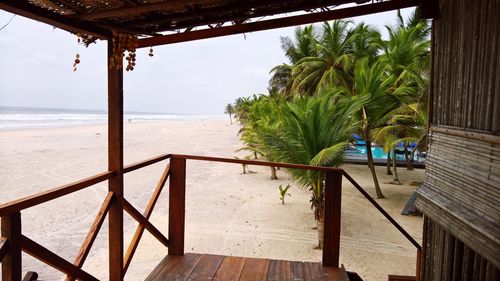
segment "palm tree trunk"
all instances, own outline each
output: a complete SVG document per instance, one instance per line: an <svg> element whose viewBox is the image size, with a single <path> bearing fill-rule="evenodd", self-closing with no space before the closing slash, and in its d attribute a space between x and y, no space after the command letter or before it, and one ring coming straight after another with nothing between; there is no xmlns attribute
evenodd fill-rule
<svg viewBox="0 0 500 281"><path fill-rule="evenodd" d="M233 124L232 119L231 113L230 115L229 113L230 120L230 124Z"/></svg>
<svg viewBox="0 0 500 281"><path fill-rule="evenodd" d="M400 180L399 179L397 171L397 164L396 157L393 157L393 163L394 175L395 177L393 181L396 184L401 184ZM393 148L394 154L395 156L395 147Z"/></svg>
<svg viewBox="0 0 500 281"><path fill-rule="evenodd" d="M375 187L376 194L378 199L386 197L383 195L381 190L379 184L375 169L373 157L371 149L371 140L367 139L366 141L365 139L366 144L366 148L368 165L370 169L373 179Z"/></svg>
<svg viewBox="0 0 500 281"><path fill-rule="evenodd" d="M408 144L406 143L405 142L404 149L405 162L407 169L408 170L412 170L412 169L409 158L408 151Z"/></svg>
<svg viewBox="0 0 500 281"><path fill-rule="evenodd" d="M324 219L322 216L321 218L317 220L318 241L318 249L323 249L324 243Z"/></svg>
<svg viewBox="0 0 500 281"><path fill-rule="evenodd" d="M387 154L386 169L387 167L386 174L388 175L392 175L391 168L391 158L390 154L391 152L390 150Z"/></svg>
<svg viewBox="0 0 500 281"><path fill-rule="evenodd" d="M271 168L271 179L274 180L278 179L276 169L277 168L273 166L269 167Z"/></svg>

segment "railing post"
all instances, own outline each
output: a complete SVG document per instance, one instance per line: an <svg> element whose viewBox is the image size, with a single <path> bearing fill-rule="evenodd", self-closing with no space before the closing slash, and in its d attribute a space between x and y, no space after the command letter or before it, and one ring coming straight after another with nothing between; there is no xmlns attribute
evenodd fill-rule
<svg viewBox="0 0 500 281"><path fill-rule="evenodd" d="M416 281L421 281L421 269L422 255L422 251L419 249L417 249L416 266Z"/></svg>
<svg viewBox="0 0 500 281"><path fill-rule="evenodd" d="M108 182L109 186L109 191L114 193L114 197L109 210L108 220L109 222L109 281L119 281L123 280L123 258L124 254L123 247L123 204L122 200L123 196L123 68L111 65L109 65L114 55L113 46L113 42L108 39L108 138L108 170L116 173Z"/></svg>
<svg viewBox="0 0 500 281"><path fill-rule="evenodd" d="M342 180L342 173L338 172L326 172L325 184L324 223L324 234L323 257L322 262L323 266L339 267L340 240L341 218L341 202Z"/></svg>
<svg viewBox="0 0 500 281"><path fill-rule="evenodd" d="M8 252L2 262L2 281L21 281L22 277L22 267L21 244L21 215L19 211L15 213L9 214L1 217L1 237L7 238Z"/></svg>
<svg viewBox="0 0 500 281"><path fill-rule="evenodd" d="M170 176L169 197L169 242L168 255L184 255L184 242L185 220L185 187L186 177L186 159L182 158L178 158L173 156L170 161L170 166L171 172Z"/></svg>

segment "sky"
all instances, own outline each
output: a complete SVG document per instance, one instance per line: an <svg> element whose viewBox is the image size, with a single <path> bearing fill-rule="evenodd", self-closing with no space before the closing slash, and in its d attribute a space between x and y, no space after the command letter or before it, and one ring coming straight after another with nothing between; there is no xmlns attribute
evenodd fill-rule
<svg viewBox="0 0 500 281"><path fill-rule="evenodd" d="M138 49L135 70L124 74L124 107L126 111L184 114L203 114L218 115L223 113L224 106L239 97L257 94L266 94L270 76L269 72L274 66L287 62L281 47L280 36L293 37L294 27L290 27L183 43L154 47L154 57L148 57L148 49ZM9 24L0 33L0 106L13 106L76 109L105 110L107 106L106 42L100 41L88 47L78 44L76 36L68 32L16 15ZM368 24L375 26L384 34L384 25L394 25L396 12L387 12L353 19L357 22L363 21ZM0 10L0 27L8 22L14 15ZM81 61L76 72L71 68L78 52ZM412 9L404 9L402 15L409 15Z"/></svg>

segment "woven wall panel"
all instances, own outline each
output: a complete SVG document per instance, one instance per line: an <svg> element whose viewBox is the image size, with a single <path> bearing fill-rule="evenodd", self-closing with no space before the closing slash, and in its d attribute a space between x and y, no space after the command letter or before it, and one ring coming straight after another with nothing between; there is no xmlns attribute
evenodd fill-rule
<svg viewBox="0 0 500 281"><path fill-rule="evenodd" d="M459 135L459 131L447 129L447 132L433 128L430 135L430 145L426 162L426 179L422 187L418 191L417 206L422 213L435 222L439 224L452 234L468 244L473 249L491 260L496 266L500 266L500 212L500 137L489 135L489 140L484 140L480 134L476 134L474 138Z"/></svg>
<svg viewBox="0 0 500 281"><path fill-rule="evenodd" d="M432 96L432 111L431 119L433 124L481 130L487 131L498 134L500 133L500 49L500 0L440 0L440 17L434 21L433 34L433 73L431 86Z"/></svg>
<svg viewBox="0 0 500 281"><path fill-rule="evenodd" d="M428 281L438 280L447 281L467 281L471 280L476 281L492 281L500 279L500 271L494 264L473 250L451 234L446 229L426 218L424 220L424 234L425 238L423 242L423 265L421 268L421 281Z"/></svg>

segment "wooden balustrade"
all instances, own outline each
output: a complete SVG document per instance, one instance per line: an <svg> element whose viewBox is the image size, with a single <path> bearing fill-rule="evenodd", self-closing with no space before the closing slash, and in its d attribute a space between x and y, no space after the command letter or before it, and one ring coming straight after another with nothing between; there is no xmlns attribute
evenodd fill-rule
<svg viewBox="0 0 500 281"><path fill-rule="evenodd" d="M107 171L88 178L65 185L0 205L1 226L0 249L0 262L2 262L2 281L22 281L22 264L21 255L22 251L66 274L66 281L78 279L85 280L99 280L87 272L81 269L101 228L104 221L114 203L119 201L122 208L120 212L127 211L140 223L125 256L121 258L125 261L123 267L119 271L123 273L121 280L129 265L144 229L147 229L166 246L168 246L168 239L149 222L149 218L170 173L168 164L146 208L144 215L140 214L127 200L110 190L103 202L86 237L83 242L73 263L68 261L34 241L23 235L21 231L21 211L28 208L53 200L86 188L106 180L116 179L117 172ZM123 173L133 171L167 159L171 156L167 154L126 166L118 178L123 177ZM110 245L110 255L116 255L116 246ZM31 280L37 275L32 273L25 276L25 280ZM123 246L117 252L123 256ZM123 236L123 226L119 230ZM113 220L110 216L109 220Z"/></svg>
<svg viewBox="0 0 500 281"><path fill-rule="evenodd" d="M109 250L110 256L121 255L112 264L120 265L120 269L110 268L110 281L117 271L122 275L117 279L122 280L130 264L145 228L164 245L168 248L169 255L184 255L186 176L186 160L192 160L288 168L321 171L325 173L324 243L322 262L324 266L339 267L342 180L343 175L417 248L417 280L419 280L419 274L421 247L372 197L343 170L337 168L262 161L188 155L177 155L166 154L124 167L119 173L108 171L89 178L4 204L0 206L1 223L0 256L2 263L2 281L20 281L22 272L21 250L68 275L66 281L78 279L93 280L98 280L82 269L84 263L107 215L109 216L110 241L114 239L114 233L119 230L119 235L123 237L123 225L118 229L115 220L123 221L123 210L130 214L139 224L125 253L120 241L110 244ZM106 180L114 181L100 209L97 213L94 221L73 263L69 262L37 243L22 235L21 228L21 210L52 200L88 187ZM121 189L123 174L160 162L170 158L170 165L166 166L146 207L142 214L123 197L122 190L116 193L116 185ZM169 228L168 239L148 221L168 178L170 178L169 199L169 211L168 222ZM115 211L115 216L111 216L111 210L115 206L120 206L120 211Z"/></svg>

